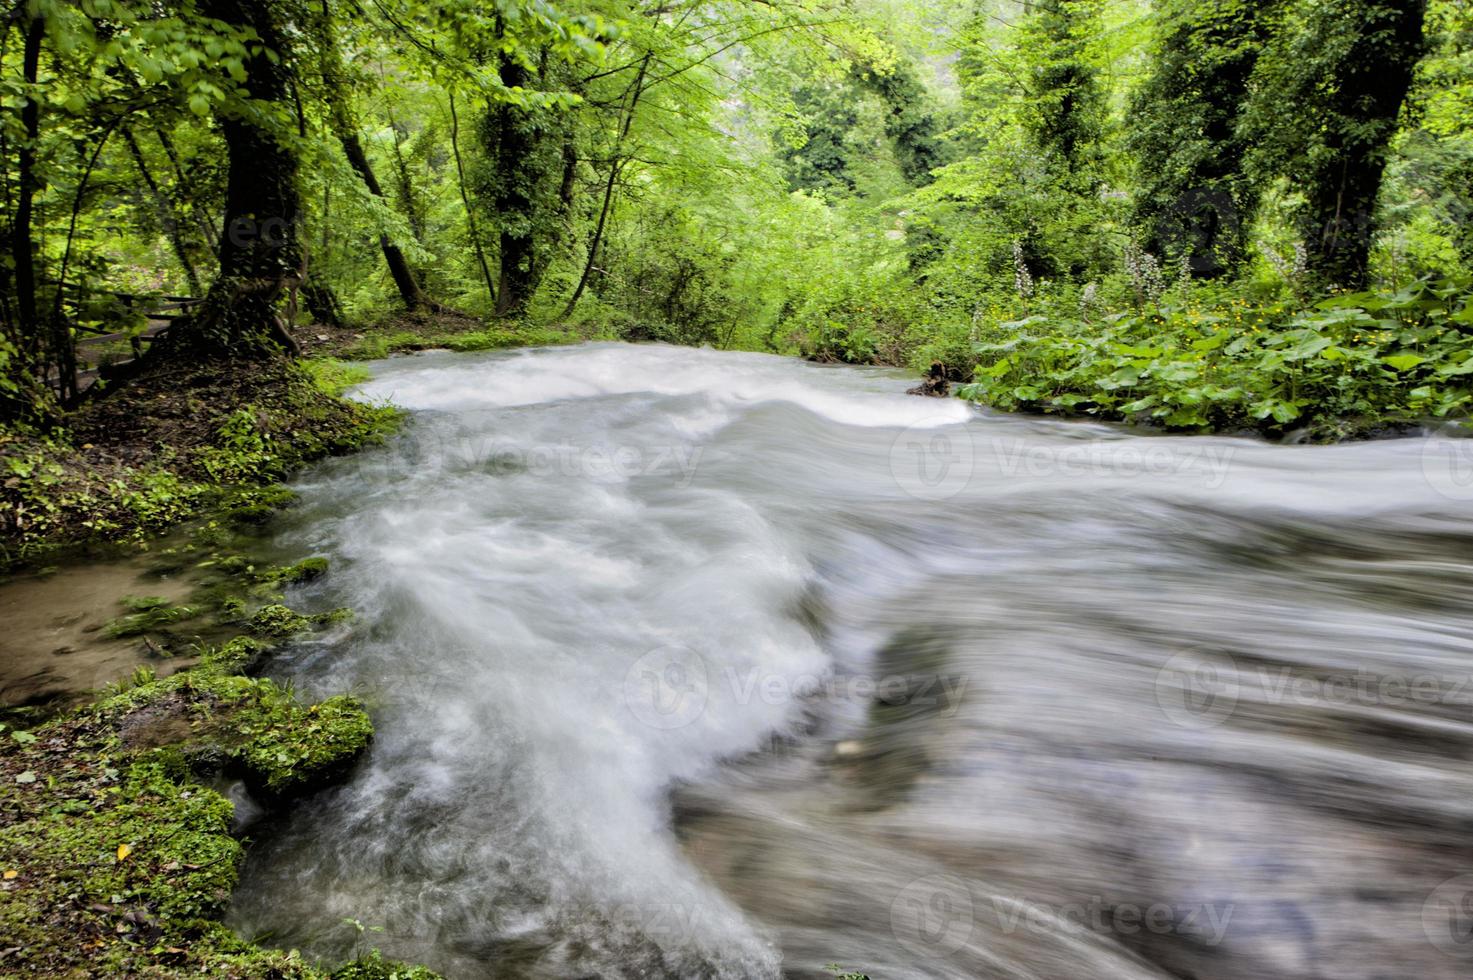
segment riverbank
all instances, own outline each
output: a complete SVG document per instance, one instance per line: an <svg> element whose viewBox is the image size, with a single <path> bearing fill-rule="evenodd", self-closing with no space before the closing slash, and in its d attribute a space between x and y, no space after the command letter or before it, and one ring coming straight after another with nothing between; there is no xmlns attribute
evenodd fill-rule
<svg viewBox="0 0 1473 980"><path fill-rule="evenodd" d="M372 725L361 704L345 696L306 705L269 680L248 676L279 644L343 620L346 610L304 615L283 604L287 593L327 572L320 559L280 568L256 566L244 552L247 537L292 498L279 482L307 462L374 444L396 426L397 412L338 397L360 374L337 361L261 359L156 368L108 397L85 405L51 432L7 431L0 438L0 570L27 575L7 587L27 590L16 601L41 603L54 577L74 599L72 611L38 610L49 648L8 653L5 709L0 718L0 893L0 974L51 977L125 975L358 980L431 980L434 974L365 955L336 970L320 969L298 955L243 942L220 922L245 855L235 805L220 791L233 783L246 789L254 806L279 809L345 777L371 740ZM45 564L94 560L103 571L78 592L70 569L49 573ZM94 704L83 691L111 679Z"/></svg>
<svg viewBox="0 0 1473 980"><path fill-rule="evenodd" d="M278 482L308 461L355 451L380 439L395 426L394 410L338 397L366 374L348 363L431 349L465 352L583 342L585 334L511 323L492 326L482 319L450 311L400 314L372 322L340 326L312 324L296 332L304 357L296 362L284 357L156 367L112 393L88 402L49 432L0 429L0 574L17 568L41 566L71 553L107 553L129 547L146 547L148 540L196 514L218 512L227 523L262 520L288 499Z"/></svg>
<svg viewBox="0 0 1473 980"><path fill-rule="evenodd" d="M282 629L280 615L257 613L240 636L200 651L197 666L163 680L141 669L131 682L113 686L99 702L29 730L0 725L0 931L7 939L0 953L0 972L37 977L131 976L178 977L206 974L248 980L267 976L291 980L433 980L435 974L369 957L331 971L315 968L295 952L270 950L242 941L220 923L245 854L236 806L220 789L234 779L267 807L284 805L342 779L367 747L373 730L362 704L347 695L305 705L270 680L247 677L243 672L291 635L319 624L301 617Z"/></svg>
<svg viewBox="0 0 1473 980"><path fill-rule="evenodd" d="M278 482L307 461L352 451L381 438L396 424L393 409L347 401L337 396L360 375L333 360L293 362L284 357L157 367L120 390L83 406L51 431L13 430L0 432L0 571L46 563L70 552L145 545L150 537L205 511L217 511L225 522L260 522L289 497Z"/></svg>
<svg viewBox="0 0 1473 980"><path fill-rule="evenodd" d="M375 360L398 353L410 353L430 349L443 349L465 352L535 346L551 346L594 339L591 334L570 329L558 329L507 322L491 325L484 319L453 311L401 313L365 324L352 323L339 326L314 324L299 338L305 355L316 359L329 358L346 361Z"/></svg>

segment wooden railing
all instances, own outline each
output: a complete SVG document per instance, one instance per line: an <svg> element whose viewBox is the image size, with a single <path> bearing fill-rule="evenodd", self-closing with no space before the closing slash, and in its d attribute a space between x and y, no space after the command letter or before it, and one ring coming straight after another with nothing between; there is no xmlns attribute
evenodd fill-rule
<svg viewBox="0 0 1473 980"><path fill-rule="evenodd" d="M83 299L106 295L119 302L127 313L143 316L145 324L142 329L118 331L106 327L81 324L71 315L69 326L77 336L74 346L76 369L73 391L79 396L99 380L106 348L110 344L126 340L131 350L131 358L107 361L108 368L120 368L143 356L145 344L150 344L166 333L180 317L204 300L196 297L130 293L86 287L73 283L59 283L53 280L44 284L61 290L64 310L69 305L74 312ZM54 372L50 382L60 391L60 379Z"/></svg>

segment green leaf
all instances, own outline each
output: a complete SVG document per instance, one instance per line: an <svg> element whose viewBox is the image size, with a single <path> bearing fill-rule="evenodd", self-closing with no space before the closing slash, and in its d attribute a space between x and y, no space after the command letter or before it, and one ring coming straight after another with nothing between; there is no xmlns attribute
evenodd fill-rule
<svg viewBox="0 0 1473 980"><path fill-rule="evenodd" d="M1383 362L1399 372L1403 373L1426 362L1426 358L1415 354L1402 354L1382 358Z"/></svg>

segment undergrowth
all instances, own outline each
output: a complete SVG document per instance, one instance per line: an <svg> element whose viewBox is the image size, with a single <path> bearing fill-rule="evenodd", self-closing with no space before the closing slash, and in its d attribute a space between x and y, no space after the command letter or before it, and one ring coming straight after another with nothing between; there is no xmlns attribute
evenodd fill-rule
<svg viewBox="0 0 1473 980"><path fill-rule="evenodd" d="M962 396L1003 410L1085 415L1106 419L1147 422L1177 431L1252 430L1275 436L1298 430L1320 442L1409 427L1431 419L1462 419L1473 402L1473 316L1469 280L1419 282L1393 294L1356 293L1333 296L1304 310L1282 305L1253 305L1241 299L1213 308L1161 305L1093 320L1041 315L1003 323L980 334L971 352L978 365L973 382L960 390Z"/></svg>
<svg viewBox="0 0 1473 980"><path fill-rule="evenodd" d="M87 405L49 432L18 428L0 431L0 568L42 560L64 549L102 542L141 542L184 519L212 508L230 513L238 522L263 521L290 497L277 484L305 462L351 451L382 439L398 422L394 409L343 400L338 395L364 376L360 368L338 364L294 364L283 359L250 365L247 370L216 363L142 378L127 388Z"/></svg>

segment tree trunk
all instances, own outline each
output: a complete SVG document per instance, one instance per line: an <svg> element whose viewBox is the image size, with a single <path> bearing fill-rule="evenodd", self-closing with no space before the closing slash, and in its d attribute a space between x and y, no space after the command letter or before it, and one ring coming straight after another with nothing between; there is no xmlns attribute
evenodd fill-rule
<svg viewBox="0 0 1473 980"><path fill-rule="evenodd" d="M300 293L305 307L316 323L340 329L346 325L340 300L330 285L315 276L309 276Z"/></svg>
<svg viewBox="0 0 1473 980"><path fill-rule="evenodd" d="M499 318L522 313L530 300L536 274L535 236L533 226L535 176L522 166L523 161L529 161L535 148L528 110L502 103L493 110L490 127L494 138L496 170L492 209L502 222L499 256L499 280L495 313ZM501 55L500 79L507 88L526 88L530 80L527 70L510 56Z"/></svg>
<svg viewBox="0 0 1473 980"><path fill-rule="evenodd" d="M643 83L651 56L647 53L641 64L631 89L629 102L616 140L602 202L594 233L590 242L587 258L575 289L562 314L564 319L571 316L585 289L595 264L610 211L618 176L622 166L621 153L632 124L638 102L643 91Z"/></svg>
<svg viewBox="0 0 1473 980"><path fill-rule="evenodd" d="M1327 127L1323 160L1309 181L1305 235L1314 271L1328 282L1355 289L1366 284L1375 223L1374 214L1387 160L1387 152L1418 63L1426 48L1424 33L1426 0L1394 0L1353 7L1357 40L1337 67L1332 108L1335 117Z"/></svg>
<svg viewBox="0 0 1473 980"><path fill-rule="evenodd" d="M1139 158L1142 186L1135 205L1136 218L1147 234L1145 249L1163 257L1187 256L1193 275L1211 279L1237 270L1247 255L1248 234L1257 202L1257 189L1245 174L1244 162L1253 141L1241 131L1241 121L1250 96L1253 74L1268 36L1272 3L1232 4L1195 0L1174 0L1158 7L1166 32L1155 54L1154 71L1134 101L1129 141Z"/></svg>
<svg viewBox="0 0 1473 980"><path fill-rule="evenodd" d="M350 164L373 196L386 204L388 200L376 175L361 141L358 126L349 98L344 68L333 28L327 0L323 0L321 7L319 46L322 52L322 68L329 111L329 123L340 143ZM392 278L407 310L413 311L424 307L435 309L436 305L425 297L401 249L382 229L379 234L379 244Z"/></svg>
<svg viewBox="0 0 1473 980"><path fill-rule="evenodd" d="M392 242L387 233L380 231L379 244L397 289L407 310L413 311L422 308L436 309L436 305L424 295L402 250ZM351 130L341 129L337 134L350 163L373 196L387 202L387 198L373 171L357 133Z"/></svg>
<svg viewBox="0 0 1473 980"><path fill-rule="evenodd" d="M224 228L219 249L219 273L199 311L171 330L169 350L185 349L204 356L268 351L275 345L297 350L286 323L277 316L276 306L283 293L301 286L304 264L298 233L300 205L297 183L297 159L286 138L257 122L258 113L227 106L218 119L229 157ZM290 98L290 52L269 0L203 0L201 12L234 27L253 30L273 57L258 49L245 60L246 86L253 100L280 108Z"/></svg>
<svg viewBox="0 0 1473 980"><path fill-rule="evenodd" d="M163 127L155 125L153 129L161 147L169 160L175 176L175 198L189 198L190 182L179 156L168 133ZM202 242L210 243L213 258L218 259L217 248L220 232L209 209L196 207L192 209Z"/></svg>
<svg viewBox="0 0 1473 980"><path fill-rule="evenodd" d="M403 144L404 136L391 112L388 116L393 137L396 191L399 197L400 207L409 223L411 231L417 242L423 244L426 239L427 231L425 219L421 212L408 162L404 155ZM422 281L422 272L419 276Z"/></svg>

